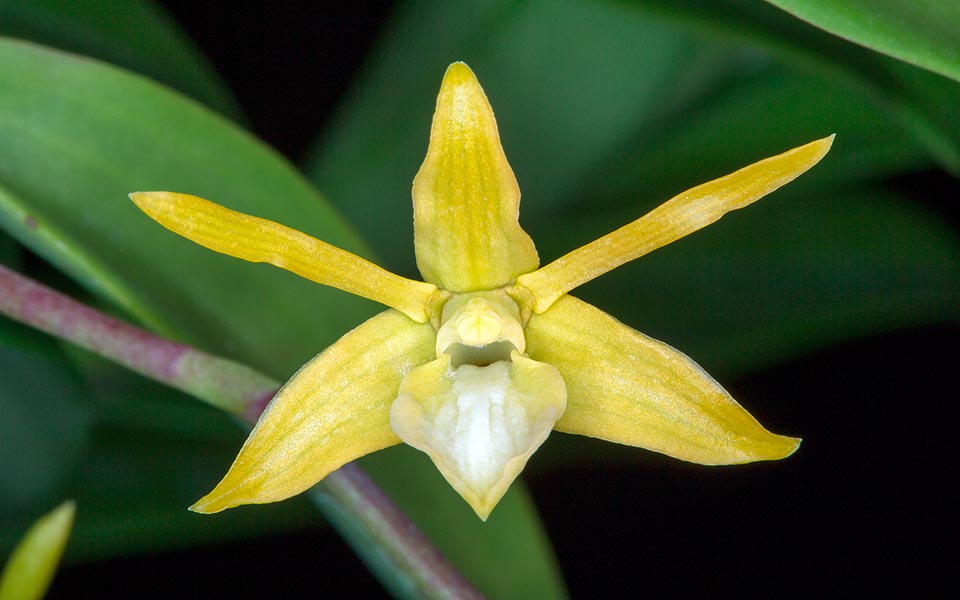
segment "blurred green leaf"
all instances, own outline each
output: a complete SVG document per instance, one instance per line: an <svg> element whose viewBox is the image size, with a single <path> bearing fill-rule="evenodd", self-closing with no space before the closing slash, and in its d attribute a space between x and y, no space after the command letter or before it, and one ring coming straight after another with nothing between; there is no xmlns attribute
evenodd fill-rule
<svg viewBox="0 0 960 600"><path fill-rule="evenodd" d="M765 52L798 69L820 75L839 87L858 95L868 104L883 112L899 127L923 146L927 154L953 173L960 173L960 111L953 110L960 98L960 84L951 80L876 53L836 37L796 19L771 5L747 0L715 0L706 4L695 0L632 0L621 3L651 18L662 19L688 30L721 41L744 44Z"/></svg>
<svg viewBox="0 0 960 600"><path fill-rule="evenodd" d="M0 263L9 267L15 268L19 265L20 253L18 245L15 240L4 232L0 232Z"/></svg>
<svg viewBox="0 0 960 600"><path fill-rule="evenodd" d="M960 3L948 0L844 0L767 0L772 4L820 28L861 45L960 81L960 43L957 36L960 31Z"/></svg>
<svg viewBox="0 0 960 600"><path fill-rule="evenodd" d="M305 497L294 499L288 503L259 507L264 510L239 511L209 520L186 509L223 475L224 466L230 463L245 435L224 414L204 406L189 397L110 365L104 367L88 395L94 417L90 447L69 489L86 510L74 533L78 544L67 554L76 561L188 546L234 538L249 538L265 534L276 534L310 525L321 526L321 521Z"/></svg>
<svg viewBox="0 0 960 600"><path fill-rule="evenodd" d="M356 236L288 164L231 124L154 84L107 67L18 42L0 41L0 86L13 91L0 96L0 222L26 245L76 278L101 297L108 298L155 329L249 363L280 377L286 376L346 328L359 323L375 309L371 304L262 265L252 265L214 254L164 230L136 210L125 194L133 190L169 189L196 193L240 210L288 224L344 248L368 254ZM449 533L469 528L476 516L431 508L450 501L448 486L439 478L421 487L410 486L400 506L419 515L419 526L434 532L448 532L437 541L442 552L458 557L457 566L469 572L480 572L479 564L490 565L500 584L563 589L533 510L504 511L504 516L471 539ZM125 460L118 448L105 447L102 456L111 462L103 472L132 471L114 462ZM171 465L180 474L185 464L167 460L136 467L138 476ZM206 472L202 478L210 486L230 463L223 458L216 476ZM510 539L512 552L504 552L498 543L484 541ZM174 523L168 534L174 538L180 531ZM116 532L130 523L117 519ZM116 503L138 501L118 495ZM121 480L115 493L130 487ZM171 526L165 512L160 525ZM193 464L186 447L183 460ZM158 480L171 484L159 471ZM521 554L523 562L509 562ZM401 466L388 471L403 473Z"/></svg>
<svg viewBox="0 0 960 600"><path fill-rule="evenodd" d="M608 155L594 164L592 171L570 189L571 203L566 209L567 217L624 208L637 217L684 190L726 174L758 160L835 132L838 136L827 158L792 184L787 189L822 190L824 186L849 186L894 176L931 166L919 144L887 119L885 114L864 103L862 99L818 76L801 74L772 64L749 75L737 77L709 95L704 95L694 109L632 133L631 139L611 148ZM549 236L549 229L534 221L531 230ZM553 258L549 251L544 258Z"/></svg>
<svg viewBox="0 0 960 600"><path fill-rule="evenodd" d="M54 342L0 316L0 508L6 532L13 513L49 504L49 499L56 496L65 480L81 458L89 435L89 413L81 404L82 388L77 374ZM38 515L32 513L27 523Z"/></svg>
<svg viewBox="0 0 960 600"><path fill-rule="evenodd" d="M0 86L7 91L0 96L0 223L25 245L155 329L221 354L238 358L283 379L343 331L345 323L358 323L374 309L371 305L266 266L257 266L212 253L165 230L141 213L125 195L136 190L169 189L199 194L243 211L293 225L339 246L365 252L357 237L288 163L250 136L214 114L157 85L106 66L15 41L1 41L0 46Z"/></svg>
<svg viewBox="0 0 960 600"><path fill-rule="evenodd" d="M142 74L173 87L231 118L242 120L241 110L224 82L194 44L160 6L150 0L86 0L82 2L65 2L61 0L4 0L0 5L0 35L25 39L63 50L96 58Z"/></svg>

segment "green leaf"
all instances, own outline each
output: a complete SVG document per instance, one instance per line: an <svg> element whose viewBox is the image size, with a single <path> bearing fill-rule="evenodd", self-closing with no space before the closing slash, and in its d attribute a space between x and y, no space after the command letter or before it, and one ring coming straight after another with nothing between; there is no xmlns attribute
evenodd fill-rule
<svg viewBox="0 0 960 600"><path fill-rule="evenodd" d="M159 5L148 0L86 0L82 2L64 2L60 0L4 0L0 5L0 35L25 39L70 52L86 55L138 72L179 90L231 118L242 121L242 112L224 82L194 44Z"/></svg>
<svg viewBox="0 0 960 600"><path fill-rule="evenodd" d="M835 86L822 77L801 74L773 64L749 76L739 77L711 94L702 96L695 110L676 115L662 123L632 132L629 140L619 144L571 189L567 216L624 208L638 217L679 192L734 171L753 162L835 132L838 136L827 158L789 187L819 191L824 186L857 185L930 167L930 162L919 145L911 136L892 124L883 112L863 103L862 98ZM549 228L534 222L535 239L549 236ZM592 239L580 236L567 243L588 242ZM548 249L545 258L554 256ZM571 248L556 250L563 253Z"/></svg>
<svg viewBox="0 0 960 600"><path fill-rule="evenodd" d="M4 515L4 531L8 530L7 522L13 514L47 504L56 497L64 481L76 467L88 442L90 415L81 403L82 387L76 372L53 341L0 316L0 514Z"/></svg>
<svg viewBox="0 0 960 600"><path fill-rule="evenodd" d="M889 58L838 38L800 21L769 5L747 0L718 0L708 3L691 0L643 0L623 3L652 18L660 18L721 41L750 45L797 69L820 74L837 86L859 95L866 102L885 112L893 122L923 145L929 155L953 173L960 173L960 111L953 110L960 98L960 85L956 82Z"/></svg>
<svg viewBox="0 0 960 600"><path fill-rule="evenodd" d="M89 384L88 401L96 420L88 450L68 490L86 510L74 533L77 544L67 555L76 561L193 546L222 540L280 533L322 523L305 497L287 503L265 506L256 511L236 511L215 519L204 519L186 510L222 473L223 467L231 461L245 435L224 414L204 406L186 396L107 364Z"/></svg>
<svg viewBox="0 0 960 600"><path fill-rule="evenodd" d="M960 44L957 39L960 28L960 3L947 0L913 0L906 2L899 0L767 0L772 4L824 30L866 47L960 81Z"/></svg>
<svg viewBox="0 0 960 600"><path fill-rule="evenodd" d="M201 195L234 208L295 227L341 247L363 254L369 253L341 219L284 160L226 121L150 82L109 67L18 42L0 41L0 87L11 92L0 95L0 223L31 249L68 272L99 296L110 300L155 329L256 366L284 378L344 330L375 310L370 304L263 265L252 265L209 252L164 230L136 210L125 194L133 190L169 189ZM527 581L546 589L562 589L552 558L533 510L511 510L486 530L493 539L511 539L517 554L506 552L496 544L474 549L472 539L448 534L439 539L441 551L458 557L457 567L476 573L491 564L501 586ZM433 508L450 489L437 479L422 486L409 486L401 506L420 515L418 524L428 531L458 532L476 517ZM118 448L106 448L103 457L116 461ZM212 486L217 477L206 473L202 478ZM217 474L224 472L230 460L223 459ZM526 555L524 562L509 562L518 554ZM117 532L129 522L117 521Z"/></svg>
<svg viewBox="0 0 960 600"><path fill-rule="evenodd" d="M365 252L357 237L288 163L262 144L218 116L149 81L100 64L15 41L0 41L0 87L8 91L0 96L0 223L23 243L94 291L159 331L201 346L215 353L235 357L283 379L342 331L344 323L358 323L373 307L272 268L250 264L210 252L163 229L139 211L127 197L130 191L164 189L193 192L243 211L290 224L338 246Z"/></svg>

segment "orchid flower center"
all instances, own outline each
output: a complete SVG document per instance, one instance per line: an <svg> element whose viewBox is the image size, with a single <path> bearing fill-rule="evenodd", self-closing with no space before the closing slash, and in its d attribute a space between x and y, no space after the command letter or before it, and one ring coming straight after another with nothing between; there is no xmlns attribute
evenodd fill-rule
<svg viewBox="0 0 960 600"><path fill-rule="evenodd" d="M453 369L467 365L482 367L500 361L510 361L513 350L523 354L526 345L520 318L520 311L515 301L501 291L494 291L455 295L444 305L441 317L441 325L437 335L436 351L438 358L448 354Z"/></svg>
<svg viewBox="0 0 960 600"><path fill-rule="evenodd" d="M545 439L565 409L566 391L563 379L555 368L523 356L526 345L518 304L503 290L456 294L448 299L441 312L436 344L437 359L406 373L391 411L391 425L398 436L407 443L427 453L447 479L484 519L522 469L528 458Z"/></svg>

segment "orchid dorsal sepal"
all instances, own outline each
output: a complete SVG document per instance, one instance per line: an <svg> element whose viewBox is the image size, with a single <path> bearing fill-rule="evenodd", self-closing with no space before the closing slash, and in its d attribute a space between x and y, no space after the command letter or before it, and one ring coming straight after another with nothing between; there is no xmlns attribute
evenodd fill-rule
<svg viewBox="0 0 960 600"><path fill-rule="evenodd" d="M540 315L562 296L580 285L635 259L715 222L728 212L745 207L788 183L818 163L828 152L834 139L832 135L754 163L728 175L700 185L678 195L636 220L598 239L563 256L535 271L519 276L514 287L533 298L532 311Z"/></svg>
<svg viewBox="0 0 960 600"><path fill-rule="evenodd" d="M540 264L535 245L518 223L520 189L502 148L493 111L481 86L469 66L459 62L450 65L443 78L433 119L427 155L414 180L413 189L415 249L418 267L425 280L453 292L463 292L497 288L512 282L519 274L531 271Z"/></svg>
<svg viewBox="0 0 960 600"><path fill-rule="evenodd" d="M356 255L273 221L237 212L196 196L171 192L135 192L129 196L143 212L168 229L202 246L227 255L253 262L265 262L289 271L307 279L382 303L403 313L415 321L422 323L427 322L439 308L446 294L432 284L408 279L394 274Z"/></svg>

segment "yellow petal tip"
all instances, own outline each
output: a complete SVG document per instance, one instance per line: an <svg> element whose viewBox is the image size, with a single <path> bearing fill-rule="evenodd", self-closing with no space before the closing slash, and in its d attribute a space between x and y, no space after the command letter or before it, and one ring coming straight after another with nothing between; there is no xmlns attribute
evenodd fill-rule
<svg viewBox="0 0 960 600"><path fill-rule="evenodd" d="M156 196L161 192L149 192L137 191L128 194L128 196L133 202L139 206L148 202L156 198Z"/></svg>
<svg viewBox="0 0 960 600"><path fill-rule="evenodd" d="M814 165L827 154L832 147L832 145L835 140L836 134L834 133L822 138L809 143L808 146L814 147L819 151L816 159L812 161Z"/></svg>
<svg viewBox="0 0 960 600"><path fill-rule="evenodd" d="M801 438L790 437L772 433L757 424L758 429L743 432L744 438L740 444L734 444L731 448L731 454L724 459L715 461L703 461L703 464L717 465L736 464L742 464L761 461L773 461L788 458L796 452L802 442Z"/></svg>
<svg viewBox="0 0 960 600"><path fill-rule="evenodd" d="M222 511L228 508L235 506L221 501L217 501L221 499L210 499L210 494L202 498L189 507L188 508L189 511L200 514L213 514Z"/></svg>
<svg viewBox="0 0 960 600"><path fill-rule="evenodd" d="M170 198L174 194L170 192L142 191L129 193L128 196L139 209L152 218L156 220L161 211L163 203Z"/></svg>
<svg viewBox="0 0 960 600"><path fill-rule="evenodd" d="M802 439L788 436L778 436L782 444L781 446L782 452L775 456L773 456L765 460L778 460L786 458L794 454L799 448L802 443Z"/></svg>
<svg viewBox="0 0 960 600"><path fill-rule="evenodd" d="M443 80L443 85L464 83L465 82L477 82L476 77L471 68L465 63L460 60L449 65L445 73Z"/></svg>

